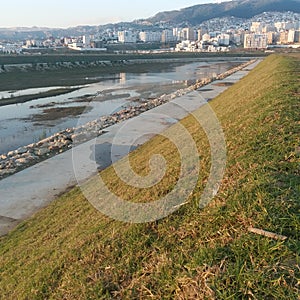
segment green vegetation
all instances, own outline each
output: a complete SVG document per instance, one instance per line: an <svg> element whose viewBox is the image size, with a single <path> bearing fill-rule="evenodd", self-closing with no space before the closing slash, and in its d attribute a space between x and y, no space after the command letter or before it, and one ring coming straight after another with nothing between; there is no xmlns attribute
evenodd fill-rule
<svg viewBox="0 0 300 300"><path fill-rule="evenodd" d="M198 204L209 172L210 162L209 144L199 125L191 115L181 122L193 136L199 150L202 172L197 186L189 199L189 203L167 218L152 223L133 225L114 221L97 212L82 195L79 188L75 188L55 201L0 240L0 295L5 299L254 299L298 299L300 274L299 269L300 230L299 205L300 182L299 171L299 55L289 56L274 55L269 57L247 76L210 103L221 123L226 137L228 155L227 168L220 191L213 201L205 209L199 209ZM159 153L165 156L167 167L166 175L158 185L149 189L141 190L126 186L116 175L111 167L100 174L113 191L125 200L145 202L154 200L168 193L176 181L180 166L180 161L174 145L159 135L129 155L131 163L139 175L145 175L149 170L148 162L151 155ZM249 225L288 236L285 242L274 240L248 232ZM95 178L88 183L93 189ZM169 129L176 131L176 125Z"/></svg>
<svg viewBox="0 0 300 300"><path fill-rule="evenodd" d="M60 88L58 89L51 90L49 91L43 92L36 94L25 95L19 96L14 97L12 93L12 97L8 98L0 99L0 106L10 105L11 104L24 103L32 100L50 97L61 95L65 94L70 93L80 88Z"/></svg>

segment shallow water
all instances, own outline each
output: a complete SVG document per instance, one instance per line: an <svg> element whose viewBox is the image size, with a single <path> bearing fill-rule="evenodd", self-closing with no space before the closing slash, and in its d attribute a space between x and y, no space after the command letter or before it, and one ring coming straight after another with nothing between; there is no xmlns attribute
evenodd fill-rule
<svg viewBox="0 0 300 300"><path fill-rule="evenodd" d="M81 106L89 106L91 109L85 111L80 117L80 122L84 121L88 122L101 116L110 114L122 108L127 105L135 105L131 97L142 97L149 86L148 97L151 93L152 97L168 92L174 91L188 81L212 76L223 72L237 65L240 62L235 59L231 61L223 61L189 62L184 65L171 67L168 71L160 71L148 73L121 73L115 74L115 79L104 80L104 76L99 76L100 82L84 86L77 90L66 94L45 98L33 100L25 103L4 106L0 107L0 153L4 153L17 148L37 141L67 128L76 126L80 116L69 116L54 120L44 120L34 121L34 116L43 114L44 110L50 108L70 107ZM105 100L90 103L86 101L80 103L78 97L83 97L86 95L105 95ZM19 91L13 91L13 95L18 95L31 94L54 89L51 87L45 87L41 89L30 89ZM4 91L0 93L2 97L9 96L12 91ZM130 94L130 97L124 97L124 94ZM140 91L142 86L143 92Z"/></svg>

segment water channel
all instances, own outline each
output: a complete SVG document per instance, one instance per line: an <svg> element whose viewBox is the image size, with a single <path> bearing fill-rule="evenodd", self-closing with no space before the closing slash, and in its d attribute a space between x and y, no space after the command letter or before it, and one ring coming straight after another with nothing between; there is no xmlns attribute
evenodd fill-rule
<svg viewBox="0 0 300 300"><path fill-rule="evenodd" d="M159 69L155 72L139 73L117 73L107 79L103 76L99 76L99 82L92 84L81 86L76 90L66 94L33 100L25 103L2 106L0 108L0 154L40 140L64 129L76 126L80 114L81 122L83 117L86 122L99 118L101 116L110 114L128 105L134 105L140 101L146 101L151 98L170 93L191 83L195 80L211 76L222 73L244 62L249 59L233 58L226 60L221 59L190 61L171 64L166 68ZM19 91L4 91L0 92L0 98L9 98L13 93L13 96L37 93L53 89L53 87L45 87L41 89L31 89Z"/></svg>

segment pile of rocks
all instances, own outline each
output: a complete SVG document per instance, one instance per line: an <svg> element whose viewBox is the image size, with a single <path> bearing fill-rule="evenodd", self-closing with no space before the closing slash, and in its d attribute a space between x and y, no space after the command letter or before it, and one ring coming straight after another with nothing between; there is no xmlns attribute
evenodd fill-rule
<svg viewBox="0 0 300 300"><path fill-rule="evenodd" d="M36 143L31 144L9 152L0 156L0 179L10 175L37 163L50 157L63 152L69 149L74 145L79 144L103 134L104 129L117 123L131 118L156 107L188 93L212 82L215 80L220 80L246 67L254 62L253 60L243 64L213 78L207 78L198 80L192 85L186 88L178 90L168 95L164 94L157 98L149 100L144 103L140 103L123 109L111 115L102 117L75 128L69 128L53 135Z"/></svg>

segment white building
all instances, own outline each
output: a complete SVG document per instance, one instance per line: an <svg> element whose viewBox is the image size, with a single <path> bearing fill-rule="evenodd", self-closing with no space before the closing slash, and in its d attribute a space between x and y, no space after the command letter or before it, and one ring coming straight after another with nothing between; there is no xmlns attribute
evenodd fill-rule
<svg viewBox="0 0 300 300"><path fill-rule="evenodd" d="M250 31L254 33L258 33L257 34L261 33L263 28L263 24L260 22L252 22L252 24L250 28Z"/></svg>
<svg viewBox="0 0 300 300"><path fill-rule="evenodd" d="M175 50L176 51L181 52L179 51L195 52L198 47L197 43L193 41L194 42L187 40L185 41L183 41L177 44Z"/></svg>
<svg viewBox="0 0 300 300"><path fill-rule="evenodd" d="M276 21L275 26L278 32L282 31L283 30L298 29L297 27L299 27L299 23L297 22L277 22Z"/></svg>
<svg viewBox="0 0 300 300"><path fill-rule="evenodd" d="M173 42L177 41L177 37L173 35L173 30L169 30L167 29L162 31L161 39L162 43L166 43Z"/></svg>
<svg viewBox="0 0 300 300"><path fill-rule="evenodd" d="M136 43L137 41L137 37L136 33L133 32L128 30L128 31L126 30L124 31L119 31L118 34L118 41L121 43Z"/></svg>
<svg viewBox="0 0 300 300"><path fill-rule="evenodd" d="M210 37L211 39L210 34L206 34L208 33L204 34L202 37L202 41L206 42L210 41Z"/></svg>
<svg viewBox="0 0 300 300"><path fill-rule="evenodd" d="M68 48L73 50L80 51L83 49L83 44L81 43L76 42L68 44Z"/></svg>
<svg viewBox="0 0 300 300"><path fill-rule="evenodd" d="M287 42L290 43L294 43L295 39L295 30L289 30L288 33L288 38Z"/></svg>
<svg viewBox="0 0 300 300"><path fill-rule="evenodd" d="M236 34L238 33L234 34L233 35L233 42L237 45L241 45L242 43L242 39L241 34Z"/></svg>
<svg viewBox="0 0 300 300"><path fill-rule="evenodd" d="M155 32L143 31L139 33L139 39L144 42L160 42L162 38L162 33L160 32Z"/></svg>
<svg viewBox="0 0 300 300"><path fill-rule="evenodd" d="M183 28L181 32L181 36L182 40L186 40L193 41L195 40L195 33L193 28L189 27L185 28Z"/></svg>
<svg viewBox="0 0 300 300"><path fill-rule="evenodd" d="M5 44L3 45L2 46L2 52L8 54L20 54L22 51L22 47L20 45L16 44Z"/></svg>
<svg viewBox="0 0 300 300"><path fill-rule="evenodd" d="M217 36L218 42L219 45L228 46L229 46L230 42L230 35L228 34L222 34Z"/></svg>
<svg viewBox="0 0 300 300"><path fill-rule="evenodd" d="M244 48L249 49L263 49L267 48L267 42L268 38L266 34L257 34L251 33L253 34L245 34L244 41Z"/></svg>
<svg viewBox="0 0 300 300"><path fill-rule="evenodd" d="M87 35L84 35L82 39L84 47L90 47L91 43L91 37Z"/></svg>
<svg viewBox="0 0 300 300"><path fill-rule="evenodd" d="M39 40L37 40L31 39L33 40L26 40L25 45L27 48L36 47L42 47L43 45L43 41Z"/></svg>

